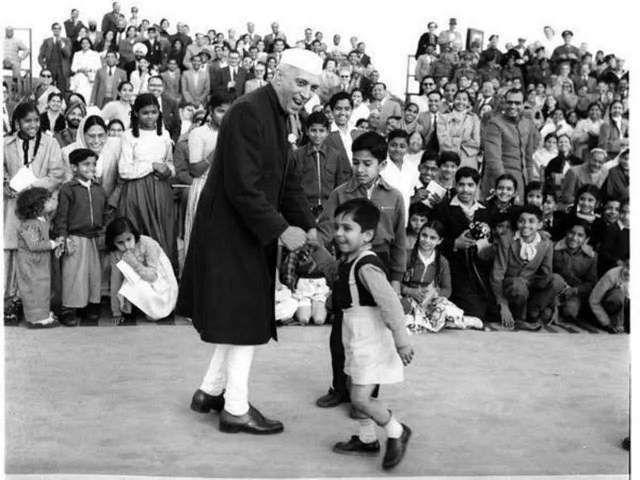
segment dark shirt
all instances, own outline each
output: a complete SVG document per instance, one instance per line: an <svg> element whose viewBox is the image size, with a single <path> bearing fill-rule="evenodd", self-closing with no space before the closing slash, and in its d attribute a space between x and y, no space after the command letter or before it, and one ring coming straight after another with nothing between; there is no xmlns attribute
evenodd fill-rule
<svg viewBox="0 0 640 480"><path fill-rule="evenodd" d="M91 238L99 236L106 222L107 208L107 196L102 186L94 182L91 183L90 188L84 187L78 180L74 179L61 186L58 207L54 222L55 237L73 235Z"/></svg>

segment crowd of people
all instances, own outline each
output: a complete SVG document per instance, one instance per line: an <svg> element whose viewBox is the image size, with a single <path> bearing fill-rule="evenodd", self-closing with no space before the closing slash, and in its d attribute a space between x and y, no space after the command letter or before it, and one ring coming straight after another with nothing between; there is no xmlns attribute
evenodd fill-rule
<svg viewBox="0 0 640 480"><path fill-rule="evenodd" d="M322 80L300 114L288 115L289 168L296 169L316 223L317 239L300 250L280 252L275 314L279 320L324 323L334 312L331 283L312 258L314 249L325 247L334 254L335 213L346 200L369 198L381 211L372 245L403 305L406 323L412 331L438 331L443 328L482 328L485 322L497 322L505 328L535 330L551 322L591 321L615 334L629 328L629 223L628 72L616 54L590 53L586 44L576 47L568 29L558 39L553 29L545 26L540 42L520 39L500 50L498 35L491 35L486 49L477 41L464 46L455 18L441 32L433 21L417 43L415 76L421 92L403 99L392 94L384 82L384 72L355 35L345 44L337 33L326 43L322 32L306 28L297 41L272 22L271 32L261 37L249 21L243 34L210 30L192 35L187 24L179 22L173 34L167 18L152 24L133 7L129 19L117 1L100 22L83 23L76 8L65 22L51 24L52 36L44 40L36 57L41 68L37 85L16 105L7 100L14 82L3 83L5 324L16 324L23 317L32 329L97 321L102 296L108 296L116 324L131 324L140 312L159 322L172 322L183 258L186 253L199 197L208 177L223 116L237 98L264 87L275 78L282 53L289 48L308 49L323 59ZM3 63L19 75L19 62L29 53L7 27Z"/></svg>

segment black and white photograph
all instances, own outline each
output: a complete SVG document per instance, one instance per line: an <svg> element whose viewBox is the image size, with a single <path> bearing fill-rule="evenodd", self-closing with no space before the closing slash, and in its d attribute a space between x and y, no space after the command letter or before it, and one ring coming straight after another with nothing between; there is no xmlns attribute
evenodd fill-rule
<svg viewBox="0 0 640 480"><path fill-rule="evenodd" d="M406 0L390 4L338 0L223 3L159 0L33 0L2 5L3 235L3 468L1 477L13 480L129 480L233 478L367 478L627 480L636 467L632 457L632 355L638 349L632 332L631 277L631 185L630 70L634 63L634 12L629 2L540 1L521 5L463 0L435 4Z"/></svg>

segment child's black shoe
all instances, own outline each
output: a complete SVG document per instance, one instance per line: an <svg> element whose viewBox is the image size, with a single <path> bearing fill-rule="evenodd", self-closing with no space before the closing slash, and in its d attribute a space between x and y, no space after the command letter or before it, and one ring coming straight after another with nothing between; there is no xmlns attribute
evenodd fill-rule
<svg viewBox="0 0 640 480"><path fill-rule="evenodd" d="M75 309L71 308L67 308L63 307L59 315L59 322L63 325L69 327L73 327L77 326L78 322L76 317L76 313Z"/></svg>
<svg viewBox="0 0 640 480"><path fill-rule="evenodd" d="M368 443L362 442L357 435L353 435L349 441L345 442L339 442L334 445L333 450L336 453L349 455L368 456L374 456L378 454L380 450L380 445L378 440Z"/></svg>
<svg viewBox="0 0 640 480"><path fill-rule="evenodd" d="M388 438L387 441L386 449L382 465L383 469L390 469L398 465L404 456L412 431L408 426L402 424L403 428L402 435L398 438Z"/></svg>

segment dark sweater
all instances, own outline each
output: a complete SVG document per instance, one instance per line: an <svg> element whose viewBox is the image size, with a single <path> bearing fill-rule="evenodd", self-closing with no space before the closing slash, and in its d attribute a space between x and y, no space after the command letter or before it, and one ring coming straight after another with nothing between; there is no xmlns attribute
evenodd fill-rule
<svg viewBox="0 0 640 480"><path fill-rule="evenodd" d="M54 221L55 237L72 235L91 238L96 237L100 235L106 222L107 206L107 196L102 186L94 182L90 184L90 189L80 184L78 180L74 179L62 185L59 195L58 209Z"/></svg>

